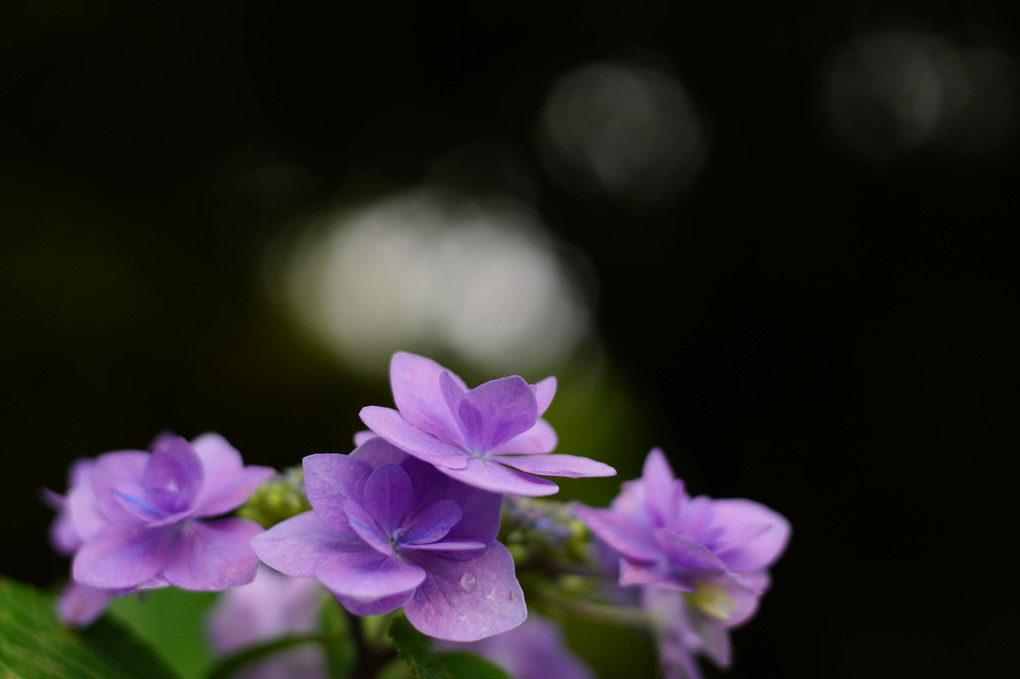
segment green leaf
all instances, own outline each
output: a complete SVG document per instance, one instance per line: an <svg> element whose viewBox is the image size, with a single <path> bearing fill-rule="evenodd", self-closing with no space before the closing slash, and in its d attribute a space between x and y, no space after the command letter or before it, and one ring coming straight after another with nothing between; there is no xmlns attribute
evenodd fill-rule
<svg viewBox="0 0 1020 679"><path fill-rule="evenodd" d="M432 651L427 637L414 629L404 617L397 617L393 622L389 632L399 655L408 666L416 679L512 679L507 673L496 665L476 655L464 652L436 653Z"/></svg>
<svg viewBox="0 0 1020 679"><path fill-rule="evenodd" d="M25 679L153 679L178 679L178 675L163 664L154 652L128 630L106 615L82 631L66 625L57 616L54 596L0 577L0 668L6 677Z"/></svg>

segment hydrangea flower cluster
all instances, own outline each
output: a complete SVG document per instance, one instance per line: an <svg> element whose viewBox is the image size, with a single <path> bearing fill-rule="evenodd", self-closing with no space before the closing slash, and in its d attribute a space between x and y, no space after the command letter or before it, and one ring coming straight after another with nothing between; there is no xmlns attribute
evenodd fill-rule
<svg viewBox="0 0 1020 679"><path fill-rule="evenodd" d="M645 461L641 479L624 483L620 494L607 510L578 506L575 510L579 518L619 556L619 585L643 587L642 603L653 618L660 644L660 654L675 677L700 677L693 655L706 652L720 667L730 664L728 630L747 621L756 611L759 599L769 585L768 567L780 556L788 541L791 527L784 517L757 502L741 499L714 499L688 496L682 480L676 478L662 450L652 449Z"/></svg>
<svg viewBox="0 0 1020 679"><path fill-rule="evenodd" d="M220 436L209 432L190 442L168 434L157 438L151 451L129 450L106 453L93 460L79 461L73 468L67 497L49 496L60 511L50 535L58 551L73 555L73 582L62 598L61 611L68 620L85 625L100 614L113 596L170 585L191 590L218 590L251 582L259 562L249 542L262 528L251 520L230 517L216 518L239 507L258 486L273 474L271 467L243 466L241 454Z"/></svg>
<svg viewBox="0 0 1020 679"><path fill-rule="evenodd" d="M529 614L516 567L546 581L524 580L540 603L554 608L599 591L596 584L577 585L577 577L609 575L619 583L600 606L575 606L572 610L641 625L656 637L666 679L701 679L696 656L707 655L721 667L730 664L729 630L751 618L769 582L769 568L783 552L790 536L790 524L779 514L750 500L691 497L658 448L647 455L641 479L626 482L608 510L545 500L559 488L543 476L600 477L616 475L612 467L584 457L554 453L558 436L543 416L557 391L555 377L531 384L514 375L469 388L458 376L424 356L397 352L389 366L395 409L368 405L360 413L369 430L356 434L354 451L305 456L302 469L280 476L268 467L244 466L239 452L216 433L191 440L161 435L149 451L127 450L108 453L73 465L66 497L48 492L45 498L58 512L49 537L58 551L73 557L72 581L60 600L61 614L79 626L99 616L114 596L169 585L191 590L235 589L221 600L208 628L219 653L232 653L288 634L317 634L319 600L327 590L353 618L402 610L412 627L437 640L436 649L463 648L496 661L519 679L592 676L588 668L564 647L556 624ZM321 649L294 648L245 669L251 677L326 676ZM589 554L609 555L591 572ZM252 585L260 560L270 568Z"/></svg>

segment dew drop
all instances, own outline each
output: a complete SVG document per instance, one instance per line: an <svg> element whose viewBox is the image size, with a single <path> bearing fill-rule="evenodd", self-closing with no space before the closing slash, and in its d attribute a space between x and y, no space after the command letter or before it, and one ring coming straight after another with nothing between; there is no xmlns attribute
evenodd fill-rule
<svg viewBox="0 0 1020 679"><path fill-rule="evenodd" d="M471 592L475 589L477 580L473 572L467 571L460 577L460 584L463 589L468 592Z"/></svg>

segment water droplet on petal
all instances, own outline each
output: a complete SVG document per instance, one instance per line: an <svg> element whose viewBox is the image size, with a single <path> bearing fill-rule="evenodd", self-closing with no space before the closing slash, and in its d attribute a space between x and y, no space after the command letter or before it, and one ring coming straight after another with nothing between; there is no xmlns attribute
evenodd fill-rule
<svg viewBox="0 0 1020 679"><path fill-rule="evenodd" d="M468 592L471 592L475 589L477 580L473 572L467 571L460 577L460 584L463 589Z"/></svg>

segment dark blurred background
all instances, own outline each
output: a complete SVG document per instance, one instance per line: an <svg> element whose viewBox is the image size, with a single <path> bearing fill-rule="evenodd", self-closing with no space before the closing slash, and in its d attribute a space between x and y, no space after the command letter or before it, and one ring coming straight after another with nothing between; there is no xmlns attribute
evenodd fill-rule
<svg viewBox="0 0 1020 679"><path fill-rule="evenodd" d="M277 3L12 0L0 7L0 371L4 386L0 574L46 587L66 576L68 563L51 552L45 533L53 514L37 500L41 486L63 492L70 461L114 449L144 448L159 431L221 432L252 462L287 467L311 452L348 452L361 405L391 405L385 369L390 352L403 348L435 357L474 383L507 374L558 375L561 389L547 416L561 435L560 450L605 459L621 471L614 480L564 483L564 497L605 505L654 444L663 447L694 493L758 499L790 517L795 534L756 619L735 634L734 677L888 677L1013 676L1020 665L1006 567L992 565L1008 551L1008 533L994 531L1005 473L992 427L1005 418L1003 362L1015 301L1005 275L1016 254L1003 240L1019 221L1015 194L1020 136L1020 5L1002 0L759 3L661 2L512 3L456 10L425 3Z"/></svg>

